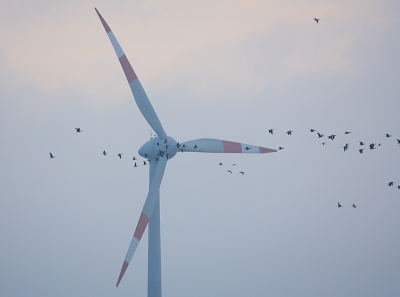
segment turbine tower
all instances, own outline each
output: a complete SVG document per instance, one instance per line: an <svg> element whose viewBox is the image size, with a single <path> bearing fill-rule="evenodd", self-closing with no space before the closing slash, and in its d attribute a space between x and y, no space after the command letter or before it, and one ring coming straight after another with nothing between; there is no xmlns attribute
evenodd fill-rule
<svg viewBox="0 0 400 297"><path fill-rule="evenodd" d="M257 146L222 140L205 138L179 143L173 138L167 135L137 76L118 42L110 28L96 8L95 9L97 14L101 21L115 51L119 60L137 105L142 114L157 136L152 138L139 149L139 155L147 159L150 165L149 178L149 191L128 250L124 260L116 286L118 287L125 272L128 267L138 245L147 226L149 224L148 237L148 297L162 297L161 278L161 255L160 232L160 209L159 190L168 160L172 159L178 151L187 152L226 153L265 153L276 152L276 150Z"/></svg>

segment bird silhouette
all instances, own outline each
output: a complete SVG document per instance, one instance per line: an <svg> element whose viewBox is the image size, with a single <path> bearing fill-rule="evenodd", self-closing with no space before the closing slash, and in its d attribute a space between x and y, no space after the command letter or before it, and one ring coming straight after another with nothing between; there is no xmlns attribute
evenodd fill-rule
<svg viewBox="0 0 400 297"><path fill-rule="evenodd" d="M224 163L219 163L220 166L224 165L222 164Z"/></svg>
<svg viewBox="0 0 400 297"><path fill-rule="evenodd" d="M392 137L393 136L389 134L385 134L386 136L386 138Z"/></svg>
<svg viewBox="0 0 400 297"><path fill-rule="evenodd" d="M238 173L240 173L240 174L244 175L244 172L242 171Z"/></svg>
<svg viewBox="0 0 400 297"><path fill-rule="evenodd" d="M50 152L49 151L50 157L50 158L54 158L55 156Z"/></svg>
<svg viewBox="0 0 400 297"><path fill-rule="evenodd" d="M235 163L231 165L235 166L238 164Z"/></svg>
<svg viewBox="0 0 400 297"><path fill-rule="evenodd" d="M195 144L194 149L197 149L199 147L196 145Z"/></svg>
<svg viewBox="0 0 400 297"><path fill-rule="evenodd" d="M143 161L143 165L147 165L146 161Z"/></svg>
<svg viewBox="0 0 400 297"><path fill-rule="evenodd" d="M390 182L389 181L388 186L393 186L394 184L394 182Z"/></svg>
<svg viewBox="0 0 400 297"><path fill-rule="evenodd" d="M361 146L365 145L365 143L361 141L359 141L360 145Z"/></svg>
<svg viewBox="0 0 400 297"><path fill-rule="evenodd" d="M318 138L322 138L324 135L324 134L317 132L318 136Z"/></svg>
<svg viewBox="0 0 400 297"><path fill-rule="evenodd" d="M327 139L335 140L333 139L337 136L335 135L331 135L327 137L329 138Z"/></svg>
<svg viewBox="0 0 400 297"><path fill-rule="evenodd" d="M369 146L370 149L376 149L375 146L374 142L373 144L372 142Z"/></svg>
<svg viewBox="0 0 400 297"><path fill-rule="evenodd" d="M117 156L121 159L123 154L117 154Z"/></svg>
<svg viewBox="0 0 400 297"><path fill-rule="evenodd" d="M359 149L358 151L362 154L364 150L365 149Z"/></svg>
<svg viewBox="0 0 400 297"><path fill-rule="evenodd" d="M250 150L251 148L246 146L245 149L246 150Z"/></svg>
<svg viewBox="0 0 400 297"><path fill-rule="evenodd" d="M349 147L349 145L347 142L346 144L343 148L345 152Z"/></svg>
<svg viewBox="0 0 400 297"><path fill-rule="evenodd" d="M288 135L292 135L292 132L294 132L290 130L286 132Z"/></svg>
<svg viewBox="0 0 400 297"><path fill-rule="evenodd" d="M316 18L314 18L314 21L317 23L319 23L320 19Z"/></svg>
<svg viewBox="0 0 400 297"><path fill-rule="evenodd" d="M343 206L338 202L338 206L336 207L340 207L339 208Z"/></svg>
<svg viewBox="0 0 400 297"><path fill-rule="evenodd" d="M400 186L397 186L398 189L400 189Z"/></svg>
<svg viewBox="0 0 400 297"><path fill-rule="evenodd" d="M400 144L400 139L397 139L398 144Z"/></svg>
<svg viewBox="0 0 400 297"><path fill-rule="evenodd" d="M278 149L279 150L281 150L285 148L280 146Z"/></svg>
<svg viewBox="0 0 400 297"><path fill-rule="evenodd" d="M230 170L226 171L232 174L232 171Z"/></svg>
<svg viewBox="0 0 400 297"><path fill-rule="evenodd" d="M351 131L345 131L344 134L346 134L346 135L351 133Z"/></svg>
<svg viewBox="0 0 400 297"><path fill-rule="evenodd" d="M358 207L353 203L352 207L356 209Z"/></svg>
<svg viewBox="0 0 400 297"><path fill-rule="evenodd" d="M80 127L74 129L76 129L76 132L82 132L82 131Z"/></svg>
<svg viewBox="0 0 400 297"><path fill-rule="evenodd" d="M104 149L102 154L103 154L105 157L107 153Z"/></svg>
<svg viewBox="0 0 400 297"><path fill-rule="evenodd" d="M271 134L273 134L274 129L270 129L267 131Z"/></svg>
<svg viewBox="0 0 400 297"><path fill-rule="evenodd" d="M310 129L310 132L315 132L317 130L313 129Z"/></svg>
<svg viewBox="0 0 400 297"><path fill-rule="evenodd" d="M138 167L135 161L134 167Z"/></svg>
<svg viewBox="0 0 400 297"><path fill-rule="evenodd" d="M327 142L322 142L322 145L325 145L326 143Z"/></svg>
<svg viewBox="0 0 400 297"><path fill-rule="evenodd" d="M134 156L132 160L137 160Z"/></svg>

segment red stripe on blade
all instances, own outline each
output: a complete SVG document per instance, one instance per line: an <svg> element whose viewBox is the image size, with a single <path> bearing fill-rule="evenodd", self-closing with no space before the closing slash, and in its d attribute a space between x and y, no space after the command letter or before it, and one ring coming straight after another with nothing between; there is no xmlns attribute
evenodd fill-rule
<svg viewBox="0 0 400 297"><path fill-rule="evenodd" d="M95 8L96 12L98 15L107 33L111 31L110 27L108 25L103 18L97 9L98 8Z"/></svg>
<svg viewBox="0 0 400 297"><path fill-rule="evenodd" d="M140 217L139 220L138 224L135 231L134 236L136 238L140 241L141 238L146 228L149 221L149 220L148 216L144 213L142 212Z"/></svg>
<svg viewBox="0 0 400 297"><path fill-rule="evenodd" d="M118 287L119 284L129 264L128 262L124 261L123 265L122 266L121 270L116 286Z"/></svg>
<svg viewBox="0 0 400 297"><path fill-rule="evenodd" d="M233 142L227 141L222 140L224 151L224 153L242 153L242 148L240 143Z"/></svg>
<svg viewBox="0 0 400 297"><path fill-rule="evenodd" d="M137 77L134 71L125 54L119 58L120 63L126 76L127 80L129 84L136 79L137 79Z"/></svg>
<svg viewBox="0 0 400 297"><path fill-rule="evenodd" d="M276 151L275 149L271 149L262 147L259 147L260 154L261 153L265 153L276 152Z"/></svg>

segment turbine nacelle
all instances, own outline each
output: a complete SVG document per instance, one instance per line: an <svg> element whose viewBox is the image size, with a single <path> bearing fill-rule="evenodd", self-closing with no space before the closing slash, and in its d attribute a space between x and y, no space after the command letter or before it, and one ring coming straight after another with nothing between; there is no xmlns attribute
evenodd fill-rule
<svg viewBox="0 0 400 297"><path fill-rule="evenodd" d="M155 160L161 157L166 157L168 160L174 157L179 149L177 141L171 137L167 136L162 138L158 137L152 138L141 147L138 152L140 156L144 157L150 161Z"/></svg>

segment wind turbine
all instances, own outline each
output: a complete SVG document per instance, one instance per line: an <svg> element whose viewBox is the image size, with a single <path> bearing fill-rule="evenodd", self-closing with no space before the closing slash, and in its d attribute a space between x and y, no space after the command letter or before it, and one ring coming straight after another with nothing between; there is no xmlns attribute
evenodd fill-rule
<svg viewBox="0 0 400 297"><path fill-rule="evenodd" d="M142 114L148 123L156 133L156 137L152 138L139 149L138 154L149 160L149 191L129 247L120 272L116 286L118 286L132 258L146 228L149 224L148 243L148 297L161 297L161 255L160 232L160 211L159 190L166 166L168 160L174 157L178 151L193 152L218 153L265 153L276 152L276 150L257 146L222 140L205 138L188 141L180 144L173 138L167 135L162 126L157 115L148 98L137 76L118 42L110 28L96 8L95 8L120 62L137 105Z"/></svg>

